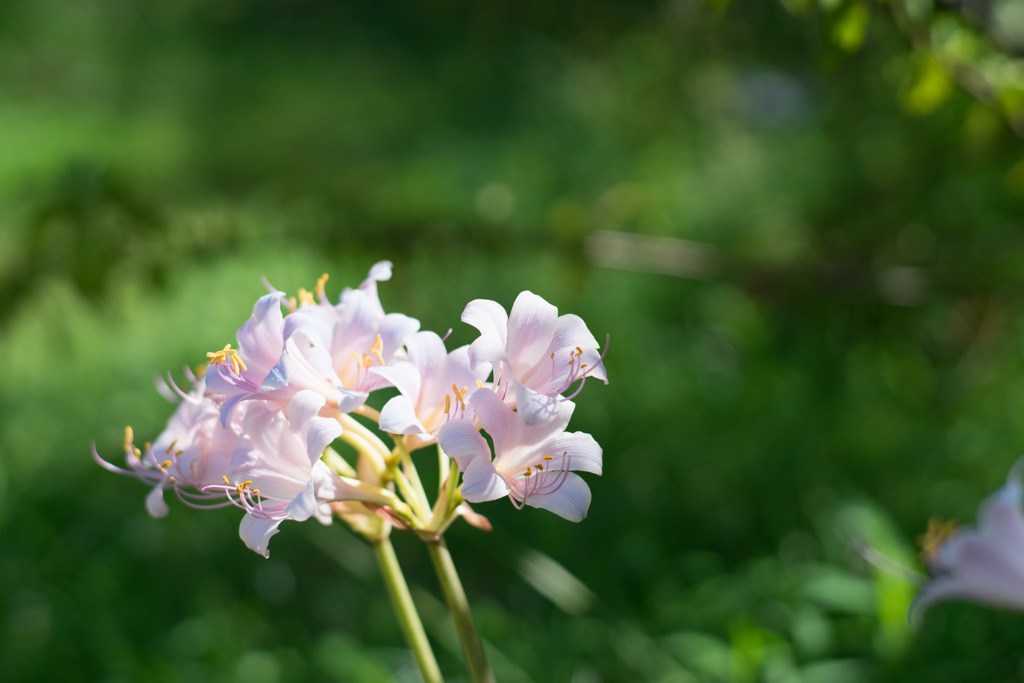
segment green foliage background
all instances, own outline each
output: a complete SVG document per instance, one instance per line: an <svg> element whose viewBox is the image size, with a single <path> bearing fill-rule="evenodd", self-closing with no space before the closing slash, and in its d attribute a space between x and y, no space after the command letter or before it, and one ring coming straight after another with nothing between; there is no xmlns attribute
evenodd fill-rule
<svg viewBox="0 0 1024 683"><path fill-rule="evenodd" d="M507 305L529 288L610 335L609 386L593 383L580 397L572 428L593 433L606 453L589 518L579 525L499 502L477 508L495 523L491 534L456 525L448 538L500 681L755 681L790 682L1011 680L1024 676L1022 618L959 603L938 607L915 632L905 622L914 587L868 566L852 547L861 536L894 560L917 567L913 540L933 513L969 521L1024 447L1024 231L1024 147L1014 133L1014 74L989 99L959 88L954 58L993 68L984 50L952 52L927 37L959 31L1012 66L1014 57L952 8L932 4L616 2L388 4L261 0L5 0L0 7L0 668L4 681L417 681L368 548L338 526L286 524L265 561L237 540L238 511L196 512L177 505L163 521L146 517L143 486L103 472L89 459L90 443L116 461L125 423L142 439L157 435L171 410L152 388L154 376L198 363L233 337L268 280L291 293L329 271L328 292L358 283L378 258L395 261L395 278L381 287L384 304L466 344L473 336L457 317L470 298L492 298ZM658 272L648 257L610 268L594 236L599 230L697 242L711 265L702 280ZM422 546L402 536L395 541L445 672L465 681L458 647Z"/></svg>

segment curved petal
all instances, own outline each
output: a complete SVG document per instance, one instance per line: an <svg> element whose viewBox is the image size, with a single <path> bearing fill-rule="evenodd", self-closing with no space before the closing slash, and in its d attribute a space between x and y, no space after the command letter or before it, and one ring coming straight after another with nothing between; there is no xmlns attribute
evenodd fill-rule
<svg viewBox="0 0 1024 683"><path fill-rule="evenodd" d="M315 484L312 477L303 490L294 498L288 504L284 510L284 514L290 519L297 521L304 521L314 514L317 510L319 505L315 492Z"/></svg>
<svg viewBox="0 0 1024 683"><path fill-rule="evenodd" d="M406 341L406 347L409 359L419 370L423 376L435 376L441 371L449 357L443 341L436 333L429 331L422 331L410 336Z"/></svg>
<svg viewBox="0 0 1024 683"><path fill-rule="evenodd" d="M242 520L239 527L239 536L250 549L265 557L269 557L269 551L268 547L270 538L279 531L278 526L284 520L256 517L248 513Z"/></svg>
<svg viewBox="0 0 1024 683"><path fill-rule="evenodd" d="M494 335L483 335L472 342L469 348L469 359L472 366L474 367L488 363L494 363L509 362L505 347L505 342Z"/></svg>
<svg viewBox="0 0 1024 683"><path fill-rule="evenodd" d="M564 314L558 318L550 345L547 350L549 353L567 347L572 348L579 347L584 350L598 348L598 343L582 319L574 314Z"/></svg>
<svg viewBox="0 0 1024 683"><path fill-rule="evenodd" d="M508 407L504 403L494 392L487 389L478 389L470 396L469 403L475 412L482 428L490 435L494 445L495 457L500 458L503 453L514 448L519 442L523 427L520 417Z"/></svg>
<svg viewBox="0 0 1024 683"><path fill-rule="evenodd" d="M559 404L562 400L557 396L548 396L518 383L514 392L517 411L526 425L532 425L542 422L557 419Z"/></svg>
<svg viewBox="0 0 1024 683"><path fill-rule="evenodd" d="M423 434L428 432L417 417L411 401L403 394L392 398L385 405L380 413L379 426L382 431L392 434Z"/></svg>
<svg viewBox="0 0 1024 683"><path fill-rule="evenodd" d="M549 493L529 496L524 503L533 507L546 509L570 521L578 522L586 517L591 500L591 491L585 481L577 475L569 473L559 488Z"/></svg>
<svg viewBox="0 0 1024 683"><path fill-rule="evenodd" d="M530 367L539 361L550 344L557 325L558 315L557 309L541 297L528 291L523 291L517 298L509 315L507 348L508 353L518 372L520 367Z"/></svg>
<svg viewBox="0 0 1024 683"><path fill-rule="evenodd" d="M370 372L382 377L392 386L398 389L400 393L412 401L418 401L422 387L421 370L410 361L399 361L391 365L370 368Z"/></svg>
<svg viewBox="0 0 1024 683"><path fill-rule="evenodd" d="M154 487L147 496L145 502L147 511L153 518L163 518L168 514L169 508L163 496L163 482Z"/></svg>
<svg viewBox="0 0 1024 683"><path fill-rule="evenodd" d="M568 469L593 473L598 475L602 474L602 448L590 434L579 432L557 436L548 443L548 449L551 455L557 460L560 455L564 454L568 467L559 469Z"/></svg>
<svg viewBox="0 0 1024 683"><path fill-rule="evenodd" d="M494 300L478 299L468 303L461 316L462 321L476 328L484 336L494 335L499 340L502 348L506 345L508 330L508 316L504 308Z"/></svg>
<svg viewBox="0 0 1024 683"><path fill-rule="evenodd" d="M380 335L383 349L381 354L386 358L390 358L407 342L409 337L415 334L420 326L420 320L398 313L392 313L384 316L377 331Z"/></svg>
<svg viewBox="0 0 1024 683"><path fill-rule="evenodd" d="M471 502L484 502L500 498L508 494L509 490L507 483L496 471L489 459L479 458L470 462L463 475L463 482L461 490L464 500Z"/></svg>
<svg viewBox="0 0 1024 683"><path fill-rule="evenodd" d="M480 459L490 462L491 458L490 446L477 430L474 424L469 419L457 419L448 422L439 429L438 442L444 452L456 462L461 470L465 472L473 460Z"/></svg>

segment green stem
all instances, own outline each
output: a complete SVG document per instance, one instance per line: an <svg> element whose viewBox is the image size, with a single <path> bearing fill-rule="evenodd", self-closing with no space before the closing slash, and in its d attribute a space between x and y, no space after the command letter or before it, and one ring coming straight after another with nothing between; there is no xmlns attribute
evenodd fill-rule
<svg viewBox="0 0 1024 683"><path fill-rule="evenodd" d="M414 655L425 683L442 683L443 678L427 638L389 537L372 540L372 542L392 604L406 640Z"/></svg>
<svg viewBox="0 0 1024 683"><path fill-rule="evenodd" d="M466 596L443 537L426 542L447 603L452 614L472 678L475 683L494 683L494 676L489 667L483 645L475 626Z"/></svg>

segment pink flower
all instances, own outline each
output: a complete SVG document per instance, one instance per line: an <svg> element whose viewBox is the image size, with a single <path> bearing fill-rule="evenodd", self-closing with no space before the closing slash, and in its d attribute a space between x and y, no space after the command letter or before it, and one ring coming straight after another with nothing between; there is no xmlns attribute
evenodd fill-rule
<svg viewBox="0 0 1024 683"><path fill-rule="evenodd" d="M913 619L938 602L956 598L1024 612L1024 516L1021 509L1022 491L1020 479L1024 466L1024 459L1020 459L1011 470L1006 484L980 505L977 528L963 528L952 532L948 526L942 527L938 538L934 538L936 526L932 526L932 534L924 539L926 565L933 578L919 593L911 609Z"/></svg>
<svg viewBox="0 0 1024 683"><path fill-rule="evenodd" d="M247 512L240 525L239 535L249 548L266 557L270 538L278 532L280 523L286 520L303 521L313 516L325 524L331 520L328 503L339 500L360 500L384 504L388 501L359 486L359 482L341 477L335 473L320 459L327 446L343 432L336 419L320 417L318 413L325 403L324 397L318 393L304 390L296 393L287 405L286 411L278 411L271 402L255 401L246 404L241 428L243 436L220 483L206 487L206 491L216 491Z"/></svg>
<svg viewBox="0 0 1024 683"><path fill-rule="evenodd" d="M564 432L575 406L569 401L558 402L553 413L532 424L527 424L492 391L478 388L470 397L469 403L482 427L490 436L494 445L494 458L488 444L470 419L458 419L447 422L439 431L438 441L442 448L459 466L463 473L462 496L468 502L482 502L508 496L517 507L525 505L547 509L570 521L580 521L586 516L592 494L585 481L570 470L602 474L602 449L589 434Z"/></svg>
<svg viewBox="0 0 1024 683"><path fill-rule="evenodd" d="M531 424L557 411L558 397L579 380L579 385L570 398L580 391L587 376L608 382L597 342L581 318L571 314L559 316L556 308L537 295L525 290L517 298L509 315L501 305L493 301L479 299L468 303L460 319L480 330L481 336L470 346L470 360L474 365L486 362L494 363L494 389L517 409L526 423Z"/></svg>
<svg viewBox="0 0 1024 683"><path fill-rule="evenodd" d="M324 276L317 285L318 303L303 290L303 304L285 318L281 309L286 297L282 292L274 292L259 299L250 318L238 332L238 350L228 348L207 354L211 362L209 385L211 392L227 397L221 409L225 425L236 405L243 400L256 399L273 401L280 410L298 391L309 390L324 395L328 411L344 413L353 411L364 403L370 391L388 385L383 377L369 372L369 368L389 363L407 337L418 329L419 321L400 314L385 314L379 300L376 283L391 278L391 263L383 260L372 267L366 280L356 289L345 289L337 305L330 305L323 291Z"/></svg>
<svg viewBox="0 0 1024 683"><path fill-rule="evenodd" d="M221 496L207 491L206 487L219 481L227 468L239 439L238 430L221 426L218 405L206 394L204 381L189 374L194 383L191 391L187 395L173 385L173 389L182 399L164 430L151 445L147 442L142 449L134 447L132 428L126 428L125 447L127 470L101 459L94 446L92 453L96 462L109 471L133 476L153 487L146 500L147 511L154 517L165 517L169 510L163 496L165 489L172 489L183 502L191 507L221 507L227 504Z"/></svg>
<svg viewBox="0 0 1024 683"><path fill-rule="evenodd" d="M391 278L391 263L383 260L373 266L367 279L356 289L347 289L342 293L339 304L333 306L325 299L314 305L303 306L285 319L283 332L286 343L280 360L261 387L261 391L275 395L288 389L308 389L320 392L327 398L329 407L341 413L351 412L362 405L371 391L389 385L383 376L370 372L371 368L384 366L392 361L408 337L419 329L419 321L401 314L385 314L378 297L376 283Z"/></svg>
<svg viewBox="0 0 1024 683"><path fill-rule="evenodd" d="M470 366L468 349L465 345L447 354L443 340L434 332L423 331L411 336L406 343L407 358L387 366L373 368L372 372L383 377L402 393L388 401L381 411L379 425L384 432L414 436L409 448L415 449L433 441L441 427L450 419L463 416L466 407L465 400L468 394L478 388L490 372L490 364L481 364L474 369Z"/></svg>

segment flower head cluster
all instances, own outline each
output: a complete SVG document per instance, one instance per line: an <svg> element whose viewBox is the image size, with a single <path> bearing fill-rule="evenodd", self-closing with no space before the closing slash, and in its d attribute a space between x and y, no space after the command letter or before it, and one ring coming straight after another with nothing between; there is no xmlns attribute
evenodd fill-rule
<svg viewBox="0 0 1024 683"><path fill-rule="evenodd" d="M1024 612L1024 514L1022 510L1022 492L1021 477L1024 472L1024 459L1020 459L1011 470L1006 483L980 506L977 527L956 529L952 523L939 524L933 521L922 540L923 554L931 579L918 594L911 611L912 617L917 617L934 604L951 599L960 599Z"/></svg>
<svg viewBox="0 0 1024 683"><path fill-rule="evenodd" d="M578 316L559 315L556 308L531 292L520 293L509 315L497 302L476 299L467 306L461 318L481 332L472 344L449 351L437 333L419 330L419 321L402 314L384 312L376 284L391 278L391 263L379 262L359 287L344 290L335 304L327 298L324 275L311 293L301 289L295 299L275 290L260 298L237 334L236 344L207 354L206 373L188 374L193 387L188 392L167 384L180 403L162 433L151 443L135 446L130 428L125 437L126 468L110 464L93 451L95 459L106 469L134 476L151 486L146 507L154 517L167 514L166 493L171 492L186 505L199 508L235 506L245 510L239 533L248 546L263 555L282 521L316 518L327 524L334 513L363 535L383 534L392 524L414 529L425 535L440 533L458 514L481 526L487 522L465 504L508 496L516 506L543 507L575 522L586 516L591 492L577 472L601 473L601 449L589 434L566 432L576 396L589 376L608 382L597 342ZM432 504L418 478L411 453L430 444L441 448L441 490ZM398 392L378 411L366 405L372 392L389 387ZM330 447L338 438L356 450L357 461L348 462ZM380 437L386 434L395 445L391 448Z"/></svg>

